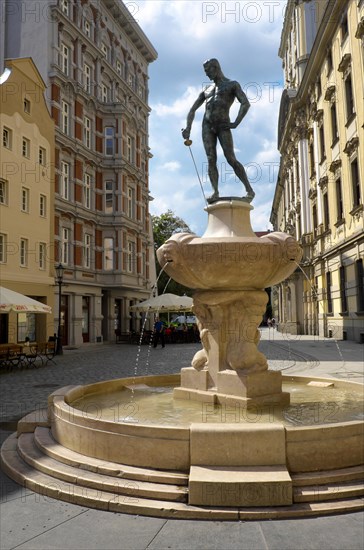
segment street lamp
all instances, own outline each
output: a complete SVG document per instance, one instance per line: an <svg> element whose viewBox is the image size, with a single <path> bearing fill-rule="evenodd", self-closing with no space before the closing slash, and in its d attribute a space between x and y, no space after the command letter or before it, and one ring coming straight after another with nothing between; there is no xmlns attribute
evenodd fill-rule
<svg viewBox="0 0 364 550"><path fill-rule="evenodd" d="M59 288L59 298L58 321L58 331L57 336L56 355L62 355L63 353L62 343L61 324L61 306L62 290L64 267L60 262L55 268L56 274L56 282Z"/></svg>

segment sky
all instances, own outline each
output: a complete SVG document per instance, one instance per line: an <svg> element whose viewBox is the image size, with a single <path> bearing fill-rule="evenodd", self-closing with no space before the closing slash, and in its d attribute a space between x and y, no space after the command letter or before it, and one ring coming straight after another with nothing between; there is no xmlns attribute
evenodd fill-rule
<svg viewBox="0 0 364 550"><path fill-rule="evenodd" d="M181 130L186 124L187 112L209 81L203 70L204 60L217 57L227 78L238 81L249 99L251 106L246 116L233 134L236 157L244 165L250 182L256 194L252 204L254 208L251 217L253 231L273 229L269 220L278 171L279 155L277 148L277 131L279 107L283 83L282 60L277 56L287 0L226 1L202 2L198 0L140 0L125 3L157 51L158 59L149 66L149 103L152 109L149 122L149 143L153 157L150 162L150 192L154 199L150 204L151 213L158 216L169 209L186 222L194 234L203 235L207 225L207 218L205 197L211 196L212 190L207 174L207 163L201 137L201 123L204 111L204 105L197 111L191 134L192 144L190 149L184 145ZM221 196L245 196L245 189L228 165L218 145L219 192ZM231 111L231 120L235 119L239 104L235 102Z"/></svg>

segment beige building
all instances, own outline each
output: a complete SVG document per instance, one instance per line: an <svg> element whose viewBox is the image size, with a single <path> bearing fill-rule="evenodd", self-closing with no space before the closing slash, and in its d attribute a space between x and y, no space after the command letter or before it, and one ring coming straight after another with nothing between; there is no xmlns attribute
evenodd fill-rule
<svg viewBox="0 0 364 550"><path fill-rule="evenodd" d="M62 291L61 316L63 344L78 345L88 342L114 341L116 328L122 332L140 328L140 314L130 314L130 306L149 297L156 277L151 223L149 213L149 187L148 162L151 155L148 146L148 65L157 58L157 53L134 19L127 6L118 0L27 0L27 11L42 9L42 17L21 17L12 10L6 11L8 32L4 49L14 57L30 52L47 85L48 102L55 125L55 260L65 267ZM55 328L58 326L58 291L56 291Z"/></svg>
<svg viewBox="0 0 364 550"><path fill-rule="evenodd" d="M6 60L6 70L3 74L0 86L0 122L2 141L0 148L0 282L3 287L25 294L54 308L54 279L53 275L54 257L54 125L47 107L44 95L45 85L31 58ZM0 314L0 343L13 342L23 342L27 336L31 340L44 341L55 332L52 315L28 313Z"/></svg>
<svg viewBox="0 0 364 550"><path fill-rule="evenodd" d="M291 333L319 335L364 342L364 223L363 219L364 179L364 0L328 1L321 0L299 1L288 0L279 52L283 62L285 86L281 102L278 133L278 145L281 155L280 170L270 219L275 229L290 233L298 239L303 248L303 260L293 276L272 290L273 313L278 318L281 329Z"/></svg>

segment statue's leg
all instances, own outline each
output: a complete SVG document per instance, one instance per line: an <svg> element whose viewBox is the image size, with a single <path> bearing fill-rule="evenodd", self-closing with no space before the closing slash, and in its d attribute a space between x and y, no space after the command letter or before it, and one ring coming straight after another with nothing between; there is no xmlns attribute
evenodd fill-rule
<svg viewBox="0 0 364 550"><path fill-rule="evenodd" d="M210 200L217 199L219 195L218 188L218 178L219 176L217 166L217 155L216 151L217 139L215 132L213 132L208 124L203 123L202 130L202 134L203 142L207 158L208 164L208 173L209 177L213 190L213 194L210 198Z"/></svg>
<svg viewBox="0 0 364 550"><path fill-rule="evenodd" d="M247 192L247 198L251 200L254 198L255 194L250 184L245 170L243 165L237 160L234 152L232 135L230 130L226 130L219 133L219 141L223 150L226 159L229 164L233 169L236 175L244 185Z"/></svg>

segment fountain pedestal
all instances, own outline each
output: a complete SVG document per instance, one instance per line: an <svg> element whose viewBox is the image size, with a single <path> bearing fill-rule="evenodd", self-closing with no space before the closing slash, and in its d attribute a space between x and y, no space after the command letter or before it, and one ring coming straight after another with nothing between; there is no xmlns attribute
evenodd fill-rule
<svg viewBox="0 0 364 550"><path fill-rule="evenodd" d="M282 392L281 373L269 371L266 358L257 348L260 335L258 328L265 310L268 298L264 289L283 280L294 271L301 256L301 250L297 242L290 236L283 233L270 233L258 239L251 227L250 214L253 207L242 199L224 199L206 207L208 214L208 224L205 234L200 238L193 234L183 233L173 235L157 252L159 261L167 273L177 281L196 290L193 299L193 310L197 317L203 349L194 354L191 367L181 370L181 387L175 389L174 397L221 403L289 403L289 394Z"/></svg>

